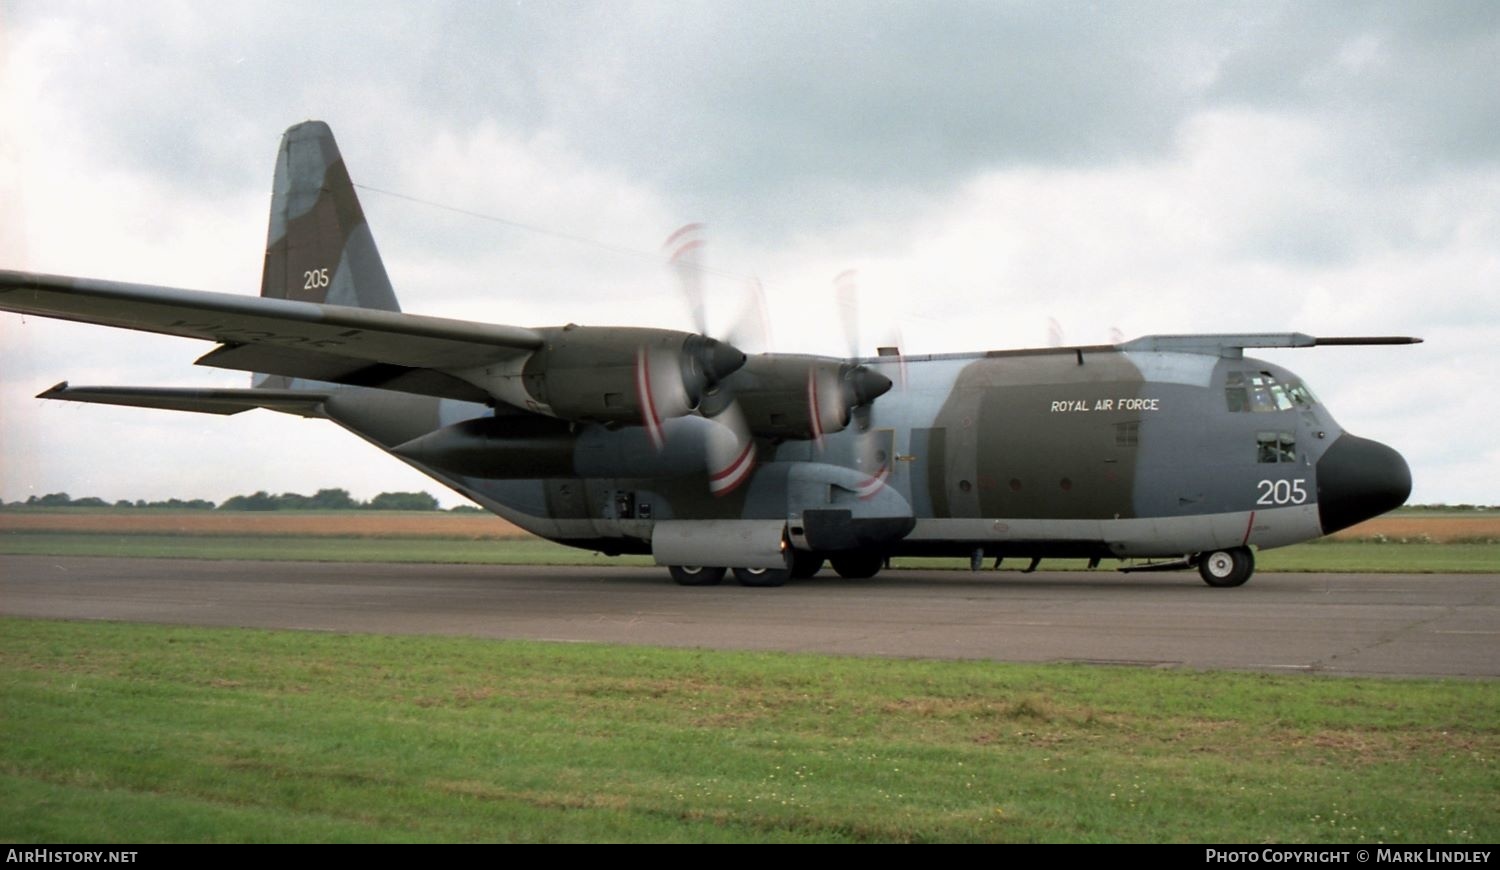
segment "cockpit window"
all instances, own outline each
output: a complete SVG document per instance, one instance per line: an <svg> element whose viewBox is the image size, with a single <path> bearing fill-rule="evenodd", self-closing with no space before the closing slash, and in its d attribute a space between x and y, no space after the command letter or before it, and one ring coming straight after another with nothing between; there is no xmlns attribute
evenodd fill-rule
<svg viewBox="0 0 1500 870"><path fill-rule="evenodd" d="M1282 382L1269 372L1231 372L1226 375L1225 392L1227 410L1231 412L1270 412L1290 410L1296 407L1310 407L1316 403L1310 390L1298 382Z"/></svg>
<svg viewBox="0 0 1500 870"><path fill-rule="evenodd" d="M1287 432L1258 432L1256 437L1257 441L1257 461L1261 463L1294 463L1296 459L1295 437L1293 433Z"/></svg>
<svg viewBox="0 0 1500 870"><path fill-rule="evenodd" d="M1248 410L1246 393L1243 374L1238 372L1227 373L1225 390L1227 407L1228 411L1234 413Z"/></svg>
<svg viewBox="0 0 1500 870"><path fill-rule="evenodd" d="M1302 384L1293 382L1287 385L1288 394L1296 405L1303 407L1309 407L1316 404L1317 400L1309 388Z"/></svg>

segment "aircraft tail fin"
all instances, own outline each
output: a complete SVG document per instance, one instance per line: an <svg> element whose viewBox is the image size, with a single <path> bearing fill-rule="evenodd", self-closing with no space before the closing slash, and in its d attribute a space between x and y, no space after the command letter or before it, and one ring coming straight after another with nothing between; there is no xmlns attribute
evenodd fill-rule
<svg viewBox="0 0 1500 870"><path fill-rule="evenodd" d="M401 310L330 128L322 121L307 121L289 128L282 138L276 164L261 296L393 311Z"/></svg>

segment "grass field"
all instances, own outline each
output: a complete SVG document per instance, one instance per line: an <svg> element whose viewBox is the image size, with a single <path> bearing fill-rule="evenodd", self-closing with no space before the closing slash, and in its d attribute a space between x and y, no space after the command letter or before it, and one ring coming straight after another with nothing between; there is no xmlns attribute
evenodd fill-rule
<svg viewBox="0 0 1500 870"><path fill-rule="evenodd" d="M885 660L488 641L0 620L0 839L12 842L196 841L1105 841L1489 843L1499 838L1500 687L1491 682L1338 679L1097 667Z"/></svg>

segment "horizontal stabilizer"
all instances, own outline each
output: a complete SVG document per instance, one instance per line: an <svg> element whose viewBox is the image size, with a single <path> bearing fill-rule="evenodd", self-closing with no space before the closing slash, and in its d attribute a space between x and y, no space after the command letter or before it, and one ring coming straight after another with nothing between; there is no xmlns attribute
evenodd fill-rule
<svg viewBox="0 0 1500 870"><path fill-rule="evenodd" d="M258 408L263 408L306 417L323 417L322 404L329 397L326 393L295 390L243 389L71 386L65 381L36 396L40 398L91 403L229 415Z"/></svg>

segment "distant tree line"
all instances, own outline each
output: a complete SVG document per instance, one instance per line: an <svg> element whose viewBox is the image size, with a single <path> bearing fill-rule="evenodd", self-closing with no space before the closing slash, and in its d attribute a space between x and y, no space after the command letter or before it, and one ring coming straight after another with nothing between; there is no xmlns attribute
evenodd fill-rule
<svg viewBox="0 0 1500 870"><path fill-rule="evenodd" d="M345 489L323 489L310 496L297 493L270 494L262 490L250 495L236 495L217 505L211 501L202 499L185 500L173 498L162 501L122 500L111 503L97 497L71 498L66 492L29 497L26 501L6 503L5 508L44 508L65 507L191 510L264 511L291 510L369 510L436 511L440 508L438 500L428 492L382 492L368 501L357 501ZM458 506L455 511L478 511L471 506Z"/></svg>

